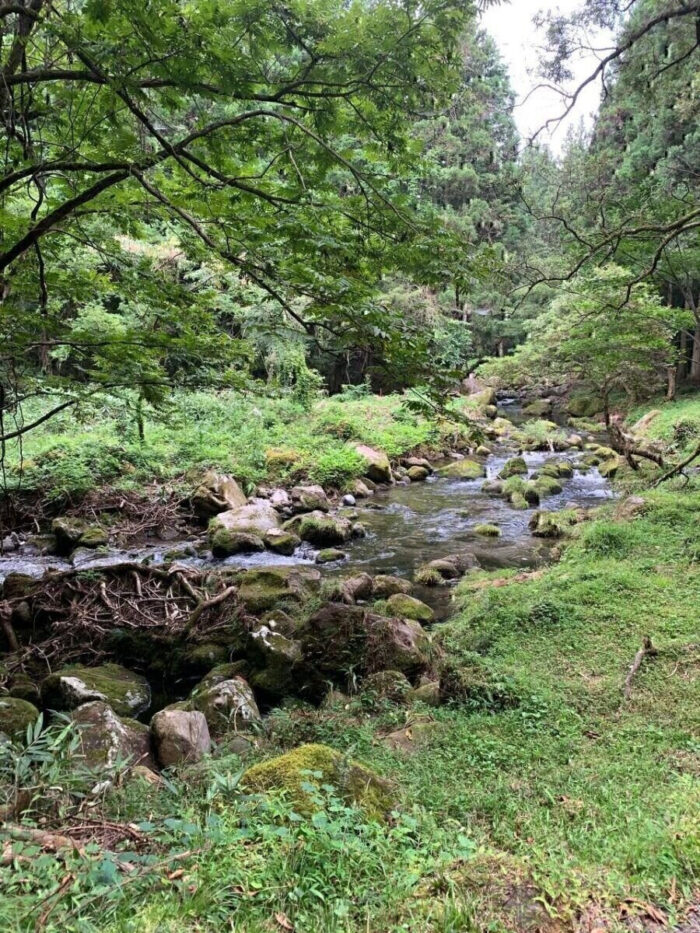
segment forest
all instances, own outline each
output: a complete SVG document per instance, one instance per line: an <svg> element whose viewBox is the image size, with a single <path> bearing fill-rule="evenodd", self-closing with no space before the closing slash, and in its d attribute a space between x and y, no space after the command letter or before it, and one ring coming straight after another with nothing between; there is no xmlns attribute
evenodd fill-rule
<svg viewBox="0 0 700 933"><path fill-rule="evenodd" d="M534 9L529 91L496 36L518 39L515 0L0 0L0 875L0 923L5 930L44 933L284 933L697 933L700 922L700 5L696 0L568 0Z"/></svg>

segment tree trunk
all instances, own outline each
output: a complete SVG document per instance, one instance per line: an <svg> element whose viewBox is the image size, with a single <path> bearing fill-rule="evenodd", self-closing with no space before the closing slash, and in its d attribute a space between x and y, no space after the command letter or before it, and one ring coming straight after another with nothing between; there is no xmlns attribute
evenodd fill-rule
<svg viewBox="0 0 700 933"><path fill-rule="evenodd" d="M677 371L675 366L667 366L667 386L666 401L674 401L676 396L676 381Z"/></svg>
<svg viewBox="0 0 700 933"><path fill-rule="evenodd" d="M694 383L700 384L700 321L697 321L694 332L693 343L693 347L690 370L690 381Z"/></svg>
<svg viewBox="0 0 700 933"><path fill-rule="evenodd" d="M688 351L688 332L683 328L680 333L679 356L677 367L677 381L682 382L686 377L687 373Z"/></svg>

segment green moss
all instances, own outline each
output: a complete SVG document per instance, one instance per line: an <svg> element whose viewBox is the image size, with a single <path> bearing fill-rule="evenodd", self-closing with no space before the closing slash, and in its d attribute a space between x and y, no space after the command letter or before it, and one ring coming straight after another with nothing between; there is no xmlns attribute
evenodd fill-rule
<svg viewBox="0 0 700 933"><path fill-rule="evenodd" d="M529 505L523 494L519 492L514 492L510 497L510 503L513 508L517 510L527 510L529 507Z"/></svg>
<svg viewBox="0 0 700 933"><path fill-rule="evenodd" d="M421 601L409 595L401 593L395 593L388 598L387 603L387 607L389 614L404 618L411 619L420 622L431 622L434 618L434 614L432 609L427 605Z"/></svg>
<svg viewBox="0 0 700 933"><path fill-rule="evenodd" d="M151 703L151 693L149 685L145 678L117 664L108 663L95 667L88 667L81 665L70 665L50 675L43 681L41 689L43 703L50 709L63 710L71 710L84 703L96 700L104 700L118 716L136 716L145 711Z"/></svg>
<svg viewBox="0 0 700 933"><path fill-rule="evenodd" d="M350 526L347 520L334 518L330 516L312 515L304 515L299 524L299 535L301 539L316 545L327 546L344 543L350 537Z"/></svg>
<svg viewBox="0 0 700 933"><path fill-rule="evenodd" d="M523 457L516 457L508 460L504 465L499 474L499 478L506 480L511 477L518 475L526 475L528 471L528 467Z"/></svg>
<svg viewBox="0 0 700 933"><path fill-rule="evenodd" d="M475 525L474 529L475 533L487 537L501 537L501 530L497 525L489 523Z"/></svg>
<svg viewBox="0 0 700 933"><path fill-rule="evenodd" d="M415 576L415 581L417 584L430 587L442 585L445 581L445 579L438 569L429 565L425 565L417 570Z"/></svg>
<svg viewBox="0 0 700 933"><path fill-rule="evenodd" d="M563 491L563 488L556 478L540 474L534 482L534 488L540 497L546 497L556 495Z"/></svg>
<svg viewBox="0 0 700 933"><path fill-rule="evenodd" d="M285 754L254 766L244 773L241 783L243 788L251 792L264 793L275 791L284 792L299 812L308 814L316 809L313 791L303 786L329 784L349 803L357 804L370 818L385 819L395 804L390 784L361 763L345 758L342 754L327 746L318 744L307 744Z"/></svg>
<svg viewBox="0 0 700 933"><path fill-rule="evenodd" d="M598 468L601 475L606 478L613 478L618 472L625 462L623 458L616 455L602 462Z"/></svg>
<svg viewBox="0 0 700 933"><path fill-rule="evenodd" d="M451 478L470 480L478 479L486 476L486 469L483 463L467 458L454 462L440 469L441 475Z"/></svg>
<svg viewBox="0 0 700 933"><path fill-rule="evenodd" d="M40 712L32 703L17 697L0 697L0 733L12 738L21 737L25 733L28 726L35 722Z"/></svg>

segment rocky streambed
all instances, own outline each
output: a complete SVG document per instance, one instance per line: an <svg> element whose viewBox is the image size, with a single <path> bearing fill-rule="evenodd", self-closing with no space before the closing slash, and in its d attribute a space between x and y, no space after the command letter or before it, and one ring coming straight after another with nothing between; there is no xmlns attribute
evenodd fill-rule
<svg viewBox="0 0 700 933"><path fill-rule="evenodd" d="M97 530L72 519L54 524L55 553L47 554L29 543L0 558L3 630L7 651L0 659L0 732L16 733L42 709L68 712L82 725L86 754L102 767L129 753L151 769L197 758L223 737L245 744L261 728L266 710L287 701L321 703L328 690L368 689L386 697L411 694L427 703L440 703L458 689L434 644L430 626L447 614L454 581L477 568L532 567L547 558L556 542L612 493L606 475L615 471L616 455L592 438L568 434L552 425L544 439L519 432L511 422L498 417L487 425L488 444L431 463L418 457L390 466L381 452L367 450L368 477L334 500L318 487L260 490L248 500L230 477L210 476L193 494L209 523L207 535L130 549L108 548Z"/></svg>

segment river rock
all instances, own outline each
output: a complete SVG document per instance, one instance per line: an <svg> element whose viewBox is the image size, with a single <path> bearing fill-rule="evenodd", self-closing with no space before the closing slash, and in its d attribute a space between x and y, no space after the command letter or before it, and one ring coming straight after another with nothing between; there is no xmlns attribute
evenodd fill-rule
<svg viewBox="0 0 700 933"><path fill-rule="evenodd" d="M204 714L210 734L216 736L231 732L243 731L251 728L262 720L251 687L242 676L236 677L203 687L199 686L192 691L190 698L193 708Z"/></svg>
<svg viewBox="0 0 700 933"><path fill-rule="evenodd" d="M515 457L506 461L503 467L499 473L499 478L504 480L515 475L525 475L528 471L528 467L523 457Z"/></svg>
<svg viewBox="0 0 700 933"><path fill-rule="evenodd" d="M222 558L242 553L250 553L265 551L265 544L263 540L254 534L232 531L220 527L210 536L210 540L213 556Z"/></svg>
<svg viewBox="0 0 700 933"><path fill-rule="evenodd" d="M316 511L327 512L330 510L330 503L323 488L319 485L310 485L306 486L296 486L291 491L291 507L294 513L312 512Z"/></svg>
<svg viewBox="0 0 700 933"><path fill-rule="evenodd" d="M411 596L404 593L395 593L387 599L387 606L392 615L402 618L406 618L425 623L434 621L434 613L432 609L423 602Z"/></svg>
<svg viewBox="0 0 700 933"><path fill-rule="evenodd" d="M408 470L408 477L411 482L422 482L426 480L429 475L430 471L422 466L411 466Z"/></svg>
<svg viewBox="0 0 700 933"><path fill-rule="evenodd" d="M525 405L522 410L523 414L535 418L542 418L551 414L553 405L552 399L548 398L534 400Z"/></svg>
<svg viewBox="0 0 700 933"><path fill-rule="evenodd" d="M408 458L404 461L407 468L416 467L421 467L429 473L433 473L433 466L427 458L421 457L415 457L413 456Z"/></svg>
<svg viewBox="0 0 700 933"><path fill-rule="evenodd" d="M341 500L343 505L349 507L354 507L356 504L356 497L350 493L343 495Z"/></svg>
<svg viewBox="0 0 700 933"><path fill-rule="evenodd" d="M444 558L438 558L423 565L416 571L415 578L416 583L427 586L434 586L441 585L450 580L459 578L470 570L479 568L479 562L472 553L450 555Z"/></svg>
<svg viewBox="0 0 700 933"><path fill-rule="evenodd" d="M530 520L529 527L533 536L545 538L561 538L569 534L570 528L577 523L577 514L572 510L563 510L559 512L536 511Z"/></svg>
<svg viewBox="0 0 700 933"><path fill-rule="evenodd" d="M474 532L480 536L489 537L501 537L501 530L497 525L490 523L481 523L474 526Z"/></svg>
<svg viewBox="0 0 700 933"><path fill-rule="evenodd" d="M537 477L534 481L534 488L541 499L549 496L557 495L563 491L562 485L553 477L544 474Z"/></svg>
<svg viewBox="0 0 700 933"><path fill-rule="evenodd" d="M344 552L335 548L327 548L318 552L315 558L315 562L318 564L323 564L342 561L346 559L348 555Z"/></svg>
<svg viewBox="0 0 700 933"><path fill-rule="evenodd" d="M31 702L17 697L0 696L0 734L10 738L21 738L26 732L27 727L35 722L39 715L39 711Z"/></svg>
<svg viewBox="0 0 700 933"><path fill-rule="evenodd" d="M118 716L135 717L146 711L151 703L151 693L149 684L144 677L116 664L109 663L94 667L87 667L80 665L68 666L50 675L42 682L41 689L42 701L47 708L57 710L72 710L85 703L93 701L102 701L108 704Z"/></svg>
<svg viewBox="0 0 700 933"><path fill-rule="evenodd" d="M150 730L160 764L165 768L186 763L193 763L198 761L211 750L211 740L206 718L203 713L197 710L170 709L166 708L155 714L150 722Z"/></svg>
<svg viewBox="0 0 700 933"><path fill-rule="evenodd" d="M350 492L355 498L359 499L368 498L372 496L374 492L366 482L360 479L354 479L349 486Z"/></svg>
<svg viewBox="0 0 700 933"><path fill-rule="evenodd" d="M112 769L119 762L127 762L131 765L152 768L156 765L151 754L150 732L147 726L132 719L119 717L109 705L102 701L95 701L79 706L73 713L71 718L78 728L82 753L89 768Z"/></svg>
<svg viewBox="0 0 700 933"><path fill-rule="evenodd" d="M278 511L285 512L291 508L291 500L287 491L282 488L274 488L269 494L268 499L271 505Z"/></svg>
<svg viewBox="0 0 700 933"><path fill-rule="evenodd" d="M212 544L215 539L222 540L221 532L252 535L260 539L264 539L266 533L280 525L279 515L269 501L264 499L253 499L250 503L235 509L224 511L212 518L209 527L209 537Z"/></svg>
<svg viewBox="0 0 700 933"><path fill-rule="evenodd" d="M430 680L428 677L422 677L421 681L417 687L411 691L408 698L410 701L423 703L428 706L435 707L440 706L440 686L439 681Z"/></svg>
<svg viewBox="0 0 700 933"><path fill-rule="evenodd" d="M237 509L246 505L247 500L245 495L234 478L229 475L219 473L213 470L208 470L204 475L193 493L191 501L194 510L200 519L206 520L219 513Z"/></svg>
<svg viewBox="0 0 700 933"><path fill-rule="evenodd" d="M344 543L349 539L351 532L351 525L348 519L335 516L326 515L320 511L307 513L303 515L298 525L298 533L301 539L317 546L331 546Z"/></svg>
<svg viewBox="0 0 700 933"><path fill-rule="evenodd" d="M59 517L52 522L52 531L55 537L56 547L56 553L66 556L79 546L90 549L106 546L109 540L107 533L101 526L94 524L89 524L78 518L72 517Z"/></svg>
<svg viewBox="0 0 700 933"><path fill-rule="evenodd" d="M287 556L291 556L299 545L301 544L301 540L297 535L279 528L274 528L266 533L264 540L265 545L273 552Z"/></svg>
<svg viewBox="0 0 700 933"><path fill-rule="evenodd" d="M373 594L376 599L387 599L395 594L409 594L413 587L410 581L397 576L385 575L377 575L373 581Z"/></svg>
<svg viewBox="0 0 700 933"><path fill-rule="evenodd" d="M503 483L499 480L486 480L481 487L481 492L490 496L502 496L504 489Z"/></svg>
<svg viewBox="0 0 700 933"><path fill-rule="evenodd" d="M267 611L285 603L302 604L310 598L320 585L320 572L311 568L288 566L279 566L246 571L241 577L238 595L240 600L248 611L255 613Z"/></svg>
<svg viewBox="0 0 700 933"><path fill-rule="evenodd" d="M379 483L391 483L392 477L390 462L385 452L375 449L363 444L359 444L354 447L356 453L366 461L365 473L369 479Z"/></svg>
<svg viewBox="0 0 700 933"><path fill-rule="evenodd" d="M472 480L481 478L486 476L486 469L483 463L469 458L465 458L455 461L447 466L441 468L439 472L446 477L467 480Z"/></svg>
<svg viewBox="0 0 700 933"><path fill-rule="evenodd" d="M601 463L598 467L600 474L605 478L613 478L624 464L624 460L622 457L615 455Z"/></svg>

